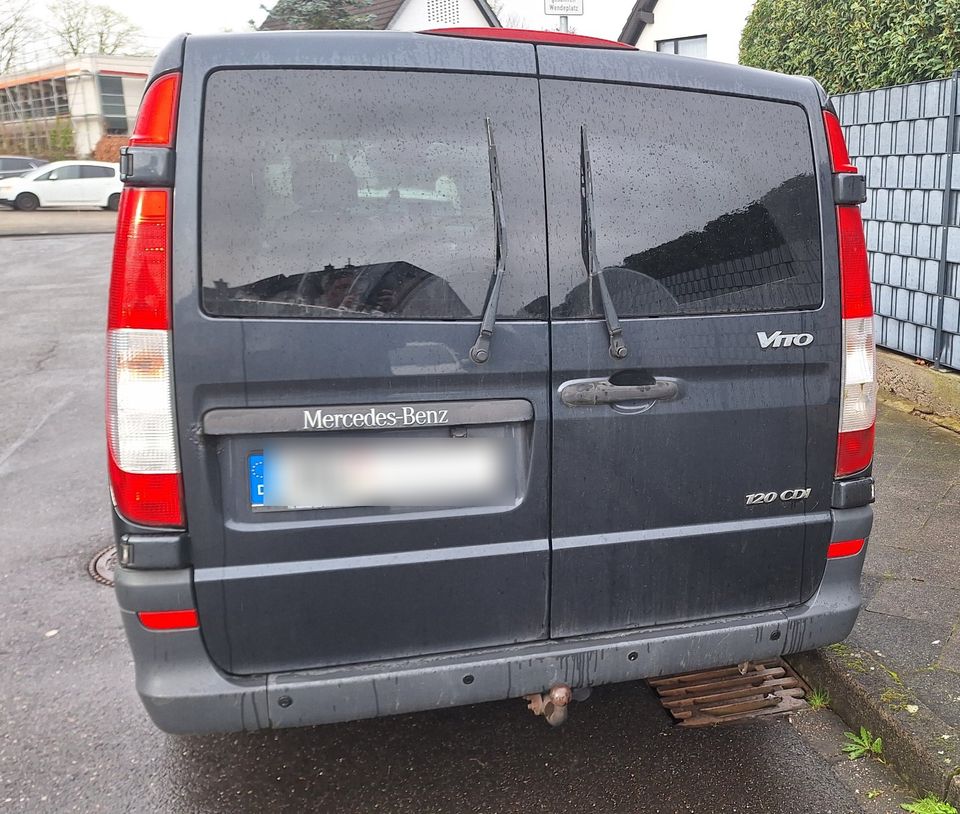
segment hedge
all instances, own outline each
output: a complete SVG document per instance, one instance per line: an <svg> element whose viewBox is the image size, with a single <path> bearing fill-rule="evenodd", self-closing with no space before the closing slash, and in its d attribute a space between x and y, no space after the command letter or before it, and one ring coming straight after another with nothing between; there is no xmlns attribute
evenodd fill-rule
<svg viewBox="0 0 960 814"><path fill-rule="evenodd" d="M960 67L960 0L757 0L743 31L740 46L740 62L745 65L794 74L810 75L819 80L830 94L940 78Z"/></svg>

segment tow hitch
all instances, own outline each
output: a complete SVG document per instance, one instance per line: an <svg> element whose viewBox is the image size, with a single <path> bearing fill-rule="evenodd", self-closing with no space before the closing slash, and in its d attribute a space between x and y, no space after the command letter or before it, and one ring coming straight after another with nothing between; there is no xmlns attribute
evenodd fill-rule
<svg viewBox="0 0 960 814"><path fill-rule="evenodd" d="M534 715L543 716L550 725L556 727L564 723L568 716L568 706L572 700L585 700L590 694L590 688L585 688L574 691L566 684L556 684L546 693L540 694L536 693L524 696L530 710Z"/></svg>

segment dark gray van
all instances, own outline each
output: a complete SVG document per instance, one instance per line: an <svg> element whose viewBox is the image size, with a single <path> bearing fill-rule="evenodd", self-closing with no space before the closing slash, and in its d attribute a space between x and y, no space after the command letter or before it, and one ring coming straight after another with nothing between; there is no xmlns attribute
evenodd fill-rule
<svg viewBox="0 0 960 814"><path fill-rule="evenodd" d="M844 639L859 613L859 575L872 519L875 392L870 286L859 210L865 182L850 163L829 101L814 81L543 32L469 31L434 32L302 32L180 37L157 60L122 167L126 184L119 212L108 325L108 448L119 557L116 591L136 665L137 688L156 725L173 733L317 724L545 693L562 703L571 690L788 654Z"/></svg>

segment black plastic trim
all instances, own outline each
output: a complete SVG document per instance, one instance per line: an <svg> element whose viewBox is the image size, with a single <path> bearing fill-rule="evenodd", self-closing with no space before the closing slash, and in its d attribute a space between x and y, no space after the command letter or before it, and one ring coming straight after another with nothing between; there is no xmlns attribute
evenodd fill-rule
<svg viewBox="0 0 960 814"><path fill-rule="evenodd" d="M856 205L865 202L867 197L867 188L865 176L851 173L838 173L833 176L834 203L841 205Z"/></svg>
<svg viewBox="0 0 960 814"><path fill-rule="evenodd" d="M166 147L129 146L121 149L120 164L120 178L127 185L148 187L172 187L174 183L175 165L175 151Z"/></svg>
<svg viewBox="0 0 960 814"><path fill-rule="evenodd" d="M126 534L122 536L120 542L124 567L140 570L175 569L184 567L187 563L188 540L185 533L156 535Z"/></svg>
<svg viewBox="0 0 960 814"><path fill-rule="evenodd" d="M873 477L868 476L851 480L834 482L832 500L832 507L839 509L855 508L869 505L875 501L875 482Z"/></svg>

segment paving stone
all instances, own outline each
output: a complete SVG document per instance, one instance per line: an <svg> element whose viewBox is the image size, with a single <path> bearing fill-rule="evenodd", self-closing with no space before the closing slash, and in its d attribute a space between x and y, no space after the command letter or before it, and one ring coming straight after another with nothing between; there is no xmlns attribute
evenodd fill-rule
<svg viewBox="0 0 960 814"><path fill-rule="evenodd" d="M867 610L874 613L920 621L941 620L948 634L952 629L954 620L960 619L960 590L917 581L896 579L885 581L867 606Z"/></svg>
<svg viewBox="0 0 960 814"><path fill-rule="evenodd" d="M875 534L870 540L864 569L866 574L888 579L915 580L952 589L957 587L960 564L952 554L933 551L928 548L919 550L899 547L895 544L885 545L880 542L881 536Z"/></svg>

